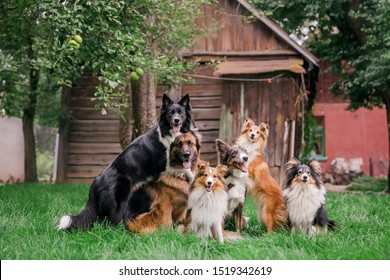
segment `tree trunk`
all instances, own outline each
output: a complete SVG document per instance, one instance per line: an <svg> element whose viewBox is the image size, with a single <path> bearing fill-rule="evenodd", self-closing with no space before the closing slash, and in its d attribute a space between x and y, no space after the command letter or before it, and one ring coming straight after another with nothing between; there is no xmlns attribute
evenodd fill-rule
<svg viewBox="0 0 390 280"><path fill-rule="evenodd" d="M24 110L22 118L22 123L24 142L24 164L25 182L38 182L36 159L36 147L34 129L34 124L33 126L36 111L37 91L38 87L39 75L39 71L31 68L30 73L30 91L29 95L28 104Z"/></svg>
<svg viewBox="0 0 390 280"><path fill-rule="evenodd" d="M132 111L132 89L130 81L129 81L126 87L124 95L122 99L122 101L125 105L125 106L121 108L120 118L119 129L119 136L120 142L122 149L124 149L131 143L132 139L132 128L133 124Z"/></svg>
<svg viewBox="0 0 390 280"><path fill-rule="evenodd" d="M28 103L24 109L22 119L22 123L24 142L24 164L25 182L38 182L36 159L36 147L34 129L34 120L36 112L36 106L38 90L39 78L39 70L34 67L31 63L29 66L29 84ZM33 42L30 36L28 42L27 56L28 56L30 62L35 58L35 54L33 48Z"/></svg>
<svg viewBox="0 0 390 280"><path fill-rule="evenodd" d="M390 94L384 94L384 102L386 106L387 123L388 129L388 140L389 154L390 152ZM384 191L389 194L390 194L390 163L389 161L388 168L388 174L387 178L388 182L387 189Z"/></svg>
<svg viewBox="0 0 390 280"><path fill-rule="evenodd" d="M156 116L156 106L155 102L156 94L156 87L155 78L153 73L146 73L137 81L132 81L132 91L133 117L134 121L133 126L133 139L146 132L151 128L156 125L157 121Z"/></svg>

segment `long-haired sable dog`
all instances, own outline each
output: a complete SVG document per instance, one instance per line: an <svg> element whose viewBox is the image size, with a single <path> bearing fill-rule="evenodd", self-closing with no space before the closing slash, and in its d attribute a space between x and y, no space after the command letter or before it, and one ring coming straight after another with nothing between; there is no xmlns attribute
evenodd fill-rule
<svg viewBox="0 0 390 280"><path fill-rule="evenodd" d="M287 216L286 207L283 196L282 190L273 178L270 173L268 164L263 160L263 153L266 146L269 134L269 125L263 122L258 125L251 119L247 118L240 136L237 140L237 143L245 148L248 152L250 160L249 165L249 177L255 182L249 189L249 194L253 197L256 202L258 210L258 220L266 226L267 232L274 232L277 228L285 226L287 222Z"/></svg>
<svg viewBox="0 0 390 280"><path fill-rule="evenodd" d="M193 172L199 159L200 143L196 133L191 131L187 133L177 136L171 145L169 151L169 155L167 167L165 172L163 172L158 182L150 189L154 194L155 199L152 204L149 212L143 213L135 218L125 222L127 227L130 231L142 233L150 233L154 232L161 227L169 228L175 223L182 222L185 217L190 186L194 178Z"/></svg>
<svg viewBox="0 0 390 280"><path fill-rule="evenodd" d="M321 179L321 168L319 163L313 159L307 165L303 164L298 160L293 157L286 165L286 186L283 192L285 197L289 219L289 223L292 232L296 232L308 234L317 234L326 233L329 229L333 229L335 225L335 222L329 219L325 206L326 201L325 196L326 191Z"/></svg>
<svg viewBox="0 0 390 280"><path fill-rule="evenodd" d="M134 196L134 191L146 183L156 181L161 173L165 170L167 159L166 151L174 140L177 133L184 133L188 132L194 123L192 119L190 101L189 95L187 94L177 102L172 101L168 96L164 95L162 101L161 112L158 125L136 139L121 153L113 161L93 182L90 187L89 194L89 198L84 209L81 213L75 216L66 215L61 218L58 228L62 230L83 229L92 227L93 223L98 220L106 219L113 225L120 223L124 218L128 219L148 210L151 202L150 197L143 191L139 191Z"/></svg>
<svg viewBox="0 0 390 280"><path fill-rule="evenodd" d="M195 233L198 237L205 238L211 238L223 243L223 224L224 216L227 210L227 199L226 184L224 181L224 175L227 171L226 166L219 166L216 168L211 168L208 162L203 162L198 165L198 170L194 181L192 185L188 201L188 207L191 212L191 221L187 228Z"/></svg>
<svg viewBox="0 0 390 280"><path fill-rule="evenodd" d="M219 160L219 164L226 165L229 170L225 179L228 187L228 207L226 215L227 218L232 217L234 221L237 233L240 233L245 226L246 222L246 218L243 215L243 207L247 190L254 182L248 177L248 161L249 157L248 154L244 148L238 145L229 146L228 144L217 138L216 144Z"/></svg>

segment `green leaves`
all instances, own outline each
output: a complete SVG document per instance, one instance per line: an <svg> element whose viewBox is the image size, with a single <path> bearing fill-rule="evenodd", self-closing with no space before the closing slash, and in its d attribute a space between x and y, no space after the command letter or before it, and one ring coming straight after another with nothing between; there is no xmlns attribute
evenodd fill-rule
<svg viewBox="0 0 390 280"><path fill-rule="evenodd" d="M90 71L99 76L101 83L96 92L97 107L120 106L118 98L110 98L113 94L122 95L128 81L127 76L131 69L141 68L145 72L154 72L160 82L172 86L181 83L185 80L180 74L193 70L195 63L188 63L178 55L179 51L192 45L203 30L194 24L195 20L203 15L203 10L199 8L202 3L212 3L212 0L157 1L152 0L114 1L97 0L77 1L24 0L20 1L6 0L2 2L3 13L0 18L0 67L1 79L7 81L0 88L5 94L4 100L22 100L16 102L3 102L1 106L6 109L7 113L18 115L18 111L24 106L22 101L28 94L29 70L34 69L42 72L42 77L50 76L50 86L43 86L38 90L50 100L53 92L44 92L51 87L58 89L58 84L70 86L72 81L86 71ZM30 59L27 53L31 48Z"/></svg>
<svg viewBox="0 0 390 280"><path fill-rule="evenodd" d="M283 23L284 28L289 32L298 31L304 26L310 25L311 20L316 20L316 30L311 30L306 46L323 60L328 60L332 65L330 71L339 75L340 79L333 87L336 94L348 97L351 103L349 108L354 109L361 107L371 108L375 106L381 107L384 101L384 96L390 95L390 84L389 80L390 66L390 6L388 1L364 1L326 0L322 1L308 0L289 1L285 0L276 1L256 0L257 6L268 11L272 10L272 17Z"/></svg>

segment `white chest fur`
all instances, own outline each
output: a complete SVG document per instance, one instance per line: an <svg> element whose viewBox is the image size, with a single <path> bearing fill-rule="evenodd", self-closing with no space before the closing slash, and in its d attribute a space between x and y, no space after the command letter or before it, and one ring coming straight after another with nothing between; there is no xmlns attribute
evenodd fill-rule
<svg viewBox="0 0 390 280"><path fill-rule="evenodd" d="M203 188L196 188L189 194L188 205L189 209L191 209L191 215L192 219L191 224L191 228L199 237L210 238L214 238L213 228L217 227L221 227L222 220L227 209L227 193L224 191L212 192L208 192Z"/></svg>
<svg viewBox="0 0 390 280"><path fill-rule="evenodd" d="M225 214L229 215L236 209L239 204L243 204L245 199L246 190L252 186L253 184L253 180L249 178L248 173L241 172L240 170L234 169L233 172L232 176L230 176L226 178L226 182L229 186L229 184L235 185L233 187L229 189L228 194L228 206L227 213Z"/></svg>
<svg viewBox="0 0 390 280"><path fill-rule="evenodd" d="M159 136L159 140L163 145L165 148L166 152L167 160L169 159L170 147L170 146L174 141L177 136L181 135L181 132L173 133L173 131L172 130L168 131L170 132L170 134L163 137L162 138L160 127L158 127L157 130Z"/></svg>
<svg viewBox="0 0 390 280"><path fill-rule="evenodd" d="M247 140L240 137L237 141L237 144L246 149L247 152L249 157L249 163L256 158L260 151L260 146L258 142L256 142L252 143Z"/></svg>
<svg viewBox="0 0 390 280"><path fill-rule="evenodd" d="M324 186L318 187L314 185L310 185L302 183L295 186L285 189L283 192L286 199L286 204L290 221L293 227L297 227L303 230L308 230L311 226L317 211L320 207L322 205L326 203L325 196L326 192Z"/></svg>

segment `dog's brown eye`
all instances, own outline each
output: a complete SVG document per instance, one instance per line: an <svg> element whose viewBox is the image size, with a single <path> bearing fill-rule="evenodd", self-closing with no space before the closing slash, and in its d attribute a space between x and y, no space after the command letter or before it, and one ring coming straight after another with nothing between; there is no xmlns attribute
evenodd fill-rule
<svg viewBox="0 0 390 280"><path fill-rule="evenodd" d="M252 132L252 129L250 129L250 132Z"/></svg>
<svg viewBox="0 0 390 280"><path fill-rule="evenodd" d="M181 147L182 145L181 141L180 143L179 141L176 145L177 147Z"/></svg>
<svg viewBox="0 0 390 280"><path fill-rule="evenodd" d="M193 143L189 141L188 144L189 148L190 147L194 144Z"/></svg>
<svg viewBox="0 0 390 280"><path fill-rule="evenodd" d="M259 134L259 131L257 131L257 134Z"/></svg>
<svg viewBox="0 0 390 280"><path fill-rule="evenodd" d="M207 177L207 174L202 175L205 177Z"/></svg>

